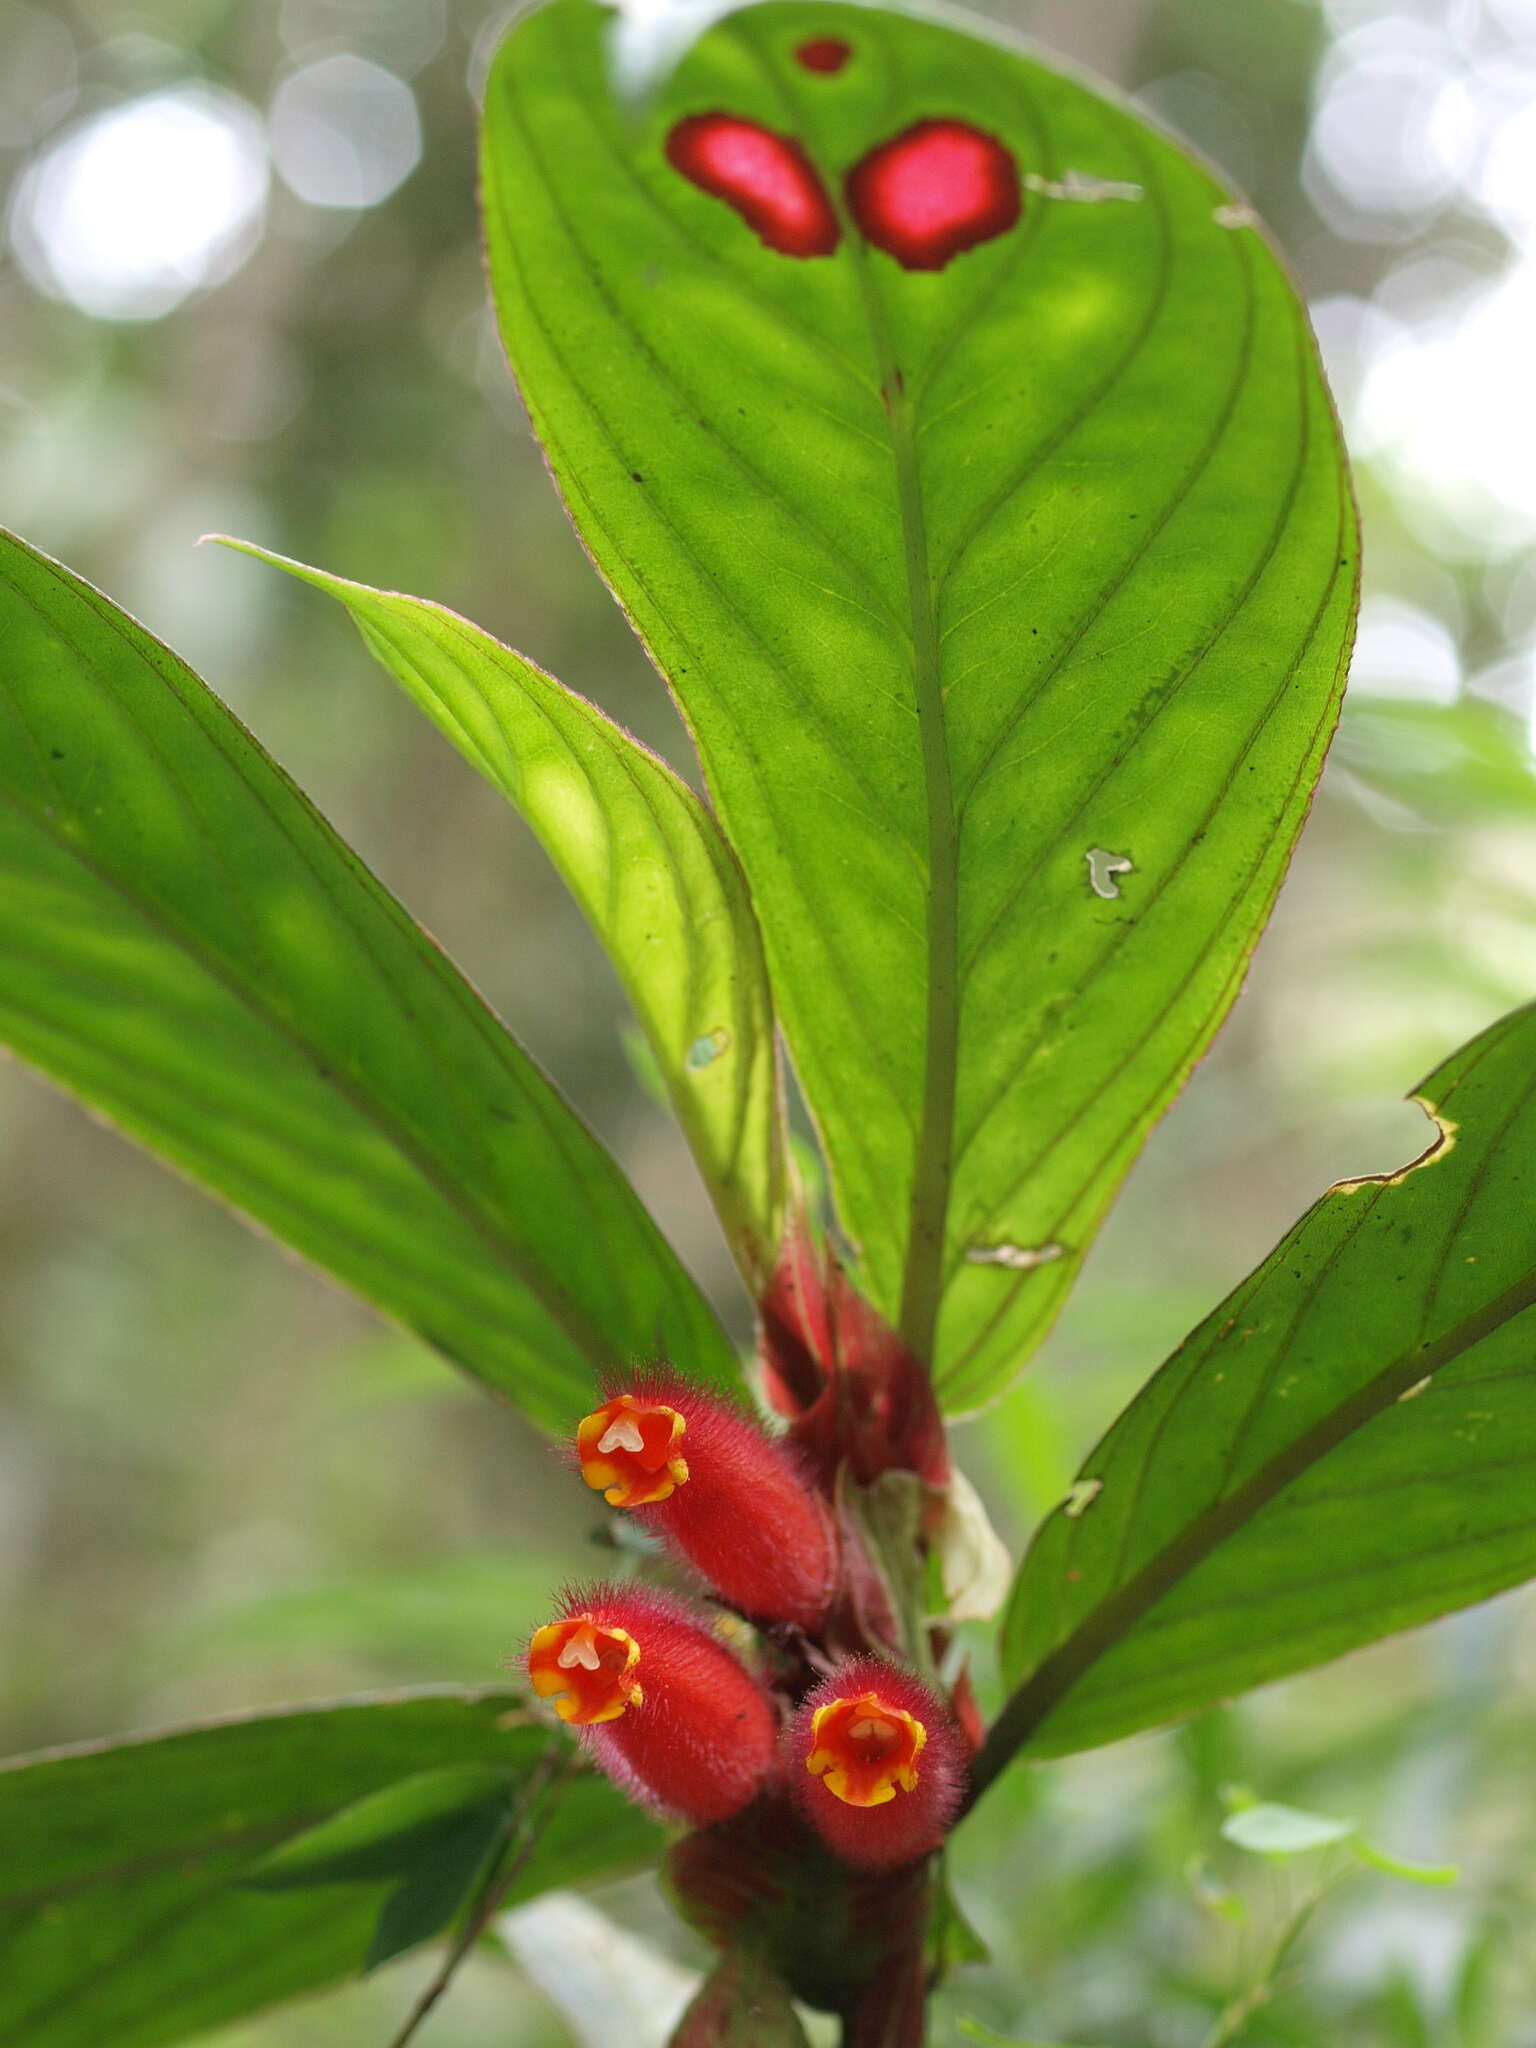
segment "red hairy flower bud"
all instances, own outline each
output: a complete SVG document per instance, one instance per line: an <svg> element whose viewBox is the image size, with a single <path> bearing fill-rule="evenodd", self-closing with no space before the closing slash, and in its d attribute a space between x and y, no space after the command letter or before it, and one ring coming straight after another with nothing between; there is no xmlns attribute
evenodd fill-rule
<svg viewBox="0 0 1536 2048"><path fill-rule="evenodd" d="M871 1657L844 1663L806 1697L785 1734L786 1773L793 1798L825 1842L849 1864L870 1870L893 1869L932 1852L942 1842L957 1809L963 1788L964 1742L952 1715L936 1693L911 1674Z"/></svg>
<svg viewBox="0 0 1536 2048"><path fill-rule="evenodd" d="M744 1412L673 1374L651 1377L612 1397L578 1426L576 1446L582 1477L612 1504L635 1512L637 1519L690 1562L728 1603L756 1620L789 1622L811 1631L824 1619L834 1593L837 1569L836 1537L829 1510L788 1454Z"/></svg>
<svg viewBox="0 0 1536 2048"><path fill-rule="evenodd" d="M754 1799L774 1765L777 1722L767 1694L746 1669L683 1603L645 1587L599 1585L573 1589L562 1597L559 1618L535 1631L524 1657L533 1690L553 1703L558 1716L576 1728L601 1768L640 1801L701 1825L726 1819Z"/></svg>

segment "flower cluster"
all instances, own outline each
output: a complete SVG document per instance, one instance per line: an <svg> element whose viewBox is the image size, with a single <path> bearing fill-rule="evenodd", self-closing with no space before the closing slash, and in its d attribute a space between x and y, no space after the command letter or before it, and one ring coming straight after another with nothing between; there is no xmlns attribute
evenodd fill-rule
<svg viewBox="0 0 1536 2048"><path fill-rule="evenodd" d="M618 1388L575 1428L575 1461L586 1484L641 1523L705 1587L715 1603L751 1625L733 1632L750 1645L740 1655L723 1640L718 1613L634 1582L570 1588L524 1652L529 1683L587 1746L595 1762L640 1802L699 1827L728 1821L758 1803L791 1830L808 1826L841 1863L857 1871L889 1871L915 1863L943 1841L962 1794L967 1745L951 1708L932 1685L862 1642L850 1588L849 1544L805 1454L770 1436L748 1412L674 1374L660 1372Z"/></svg>

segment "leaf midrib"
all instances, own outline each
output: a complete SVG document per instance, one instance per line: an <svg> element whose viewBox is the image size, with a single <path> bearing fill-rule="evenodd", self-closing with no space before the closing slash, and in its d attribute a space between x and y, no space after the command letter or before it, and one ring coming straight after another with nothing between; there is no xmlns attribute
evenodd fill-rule
<svg viewBox="0 0 1536 2048"><path fill-rule="evenodd" d="M951 1190L958 1074L958 846L951 767L944 711L937 597L933 581L915 437L915 406L898 361L864 238L848 212L841 179L833 165L817 162L821 183L836 213L869 334L892 460L906 590L914 706L918 726L925 804L926 875L924 1067L897 1327L904 1344L932 1375L939 1313L944 1293L944 1257ZM785 107L814 162L820 155L796 104L754 40L737 38L755 63L770 93Z"/></svg>

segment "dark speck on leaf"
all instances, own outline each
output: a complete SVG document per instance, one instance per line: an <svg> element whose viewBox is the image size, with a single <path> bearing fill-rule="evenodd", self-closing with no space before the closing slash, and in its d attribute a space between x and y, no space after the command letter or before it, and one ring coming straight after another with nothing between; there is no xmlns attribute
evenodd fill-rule
<svg viewBox="0 0 1536 2048"><path fill-rule="evenodd" d="M644 481L643 473L637 472L631 472L632 480L641 485Z"/></svg>
<svg viewBox="0 0 1536 2048"><path fill-rule="evenodd" d="M51 758L57 761L65 758L64 750L57 748L51 749Z"/></svg>

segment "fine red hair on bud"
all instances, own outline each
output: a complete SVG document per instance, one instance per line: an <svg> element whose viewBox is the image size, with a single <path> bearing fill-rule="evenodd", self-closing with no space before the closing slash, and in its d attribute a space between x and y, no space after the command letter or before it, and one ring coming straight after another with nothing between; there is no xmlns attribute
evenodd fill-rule
<svg viewBox="0 0 1536 2048"><path fill-rule="evenodd" d="M696 1568L726 1602L757 1621L792 1623L810 1632L825 1618L838 1576L836 1536L829 1509L788 1451L772 1440L753 1418L723 1398L668 1372L647 1377L614 1394L578 1426L576 1452L585 1483L623 1507Z"/></svg>
<svg viewBox="0 0 1536 2048"><path fill-rule="evenodd" d="M775 1764L777 1720L765 1690L686 1604L647 1587L601 1584L570 1589L561 1597L558 1617L535 1632L523 1657L531 1684L578 1733L600 1767L640 1802L703 1826L735 1815L755 1797Z"/></svg>
<svg viewBox="0 0 1536 2048"><path fill-rule="evenodd" d="M914 1675L869 1656L845 1662L806 1696L784 1736L785 1773L792 1797L826 1844L848 1864L868 1870L892 1870L928 1854L943 1842L963 1794L965 1745L951 1712L937 1694Z"/></svg>

